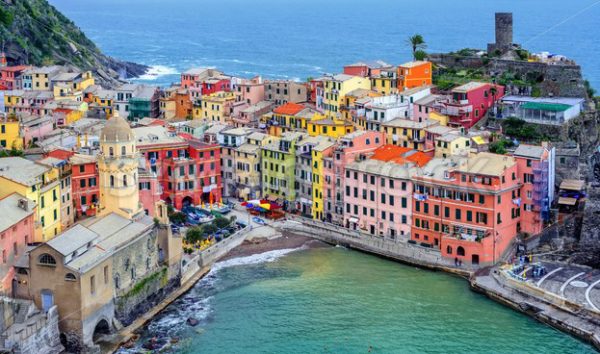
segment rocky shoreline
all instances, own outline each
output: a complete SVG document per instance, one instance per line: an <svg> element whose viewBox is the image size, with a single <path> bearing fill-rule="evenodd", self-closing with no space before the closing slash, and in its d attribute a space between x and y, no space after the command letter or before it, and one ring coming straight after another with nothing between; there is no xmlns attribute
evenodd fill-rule
<svg viewBox="0 0 600 354"><path fill-rule="evenodd" d="M245 240L241 245L235 248L219 261L223 261L235 258L250 256L272 251L286 249L313 248L319 248L330 247L328 244L310 237L291 233L286 233L281 236L275 238L257 237Z"/></svg>

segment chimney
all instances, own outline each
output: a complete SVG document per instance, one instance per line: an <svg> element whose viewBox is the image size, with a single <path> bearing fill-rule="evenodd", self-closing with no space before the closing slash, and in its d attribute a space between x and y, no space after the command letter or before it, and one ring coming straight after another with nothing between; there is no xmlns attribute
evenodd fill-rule
<svg viewBox="0 0 600 354"><path fill-rule="evenodd" d="M26 199L21 198L21 199L18 200L18 202L17 206L23 210L25 211L29 211L29 201Z"/></svg>

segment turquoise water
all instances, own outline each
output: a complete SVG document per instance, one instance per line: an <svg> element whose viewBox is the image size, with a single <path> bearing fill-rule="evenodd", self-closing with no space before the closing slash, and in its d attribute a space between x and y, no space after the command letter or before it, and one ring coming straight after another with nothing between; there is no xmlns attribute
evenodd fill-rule
<svg viewBox="0 0 600 354"><path fill-rule="evenodd" d="M584 73L600 91L600 39L600 3L596 0L369 0L218 0L49 0L72 19L109 55L154 66L154 72L161 75L146 77L159 85L178 81L177 73L194 66L215 66L229 73L242 76L262 75L271 78L303 79L320 75L324 72L340 72L343 65L362 60L383 59L395 65L410 60L410 49L406 42L408 36L418 33L423 35L431 52L452 51L466 47L483 48L494 39L494 11L513 11L515 25L514 40L535 52L546 51L569 56L582 65Z"/></svg>
<svg viewBox="0 0 600 354"><path fill-rule="evenodd" d="M483 353L593 353L592 348L569 336L552 329L470 291L464 280L444 274L422 270L341 248L329 248L295 252L279 258L281 251L232 260L217 265L208 277L199 282L193 290L168 308L161 316L151 323L143 337L177 337L181 340L170 352L187 353L367 353L370 347L372 353L456 353L460 352ZM195 328L184 323L189 316L200 320Z"/></svg>

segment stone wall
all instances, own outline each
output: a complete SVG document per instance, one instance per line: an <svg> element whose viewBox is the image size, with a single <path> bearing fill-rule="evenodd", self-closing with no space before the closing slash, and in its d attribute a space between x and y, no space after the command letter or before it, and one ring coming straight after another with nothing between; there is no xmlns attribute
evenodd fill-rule
<svg viewBox="0 0 600 354"><path fill-rule="evenodd" d="M33 353L56 354L63 352L64 348L60 342L60 333L58 325L59 318L57 307L53 306L47 313L37 310L32 302L12 299L3 299L1 305L3 314L9 318L11 325L5 329L0 337L0 350L13 353ZM24 314L21 310L25 310ZM26 316L21 316L20 313Z"/></svg>
<svg viewBox="0 0 600 354"><path fill-rule="evenodd" d="M494 58L483 58L476 56L463 56L455 54L432 54L428 57L434 64L449 68L460 69L478 69L483 68L487 75L499 77L504 73L512 73L517 74L529 81L536 82L540 89L542 96L547 96L551 94L555 96L572 97L587 97L580 66L576 65L550 65L539 62L532 62Z"/></svg>

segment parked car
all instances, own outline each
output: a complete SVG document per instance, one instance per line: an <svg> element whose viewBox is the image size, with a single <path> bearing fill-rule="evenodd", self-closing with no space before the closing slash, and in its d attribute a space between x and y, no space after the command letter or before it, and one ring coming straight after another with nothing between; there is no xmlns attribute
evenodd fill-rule
<svg viewBox="0 0 600 354"><path fill-rule="evenodd" d="M260 225L266 225L265 219L264 221L262 218L258 217L254 217L253 216L252 221Z"/></svg>

